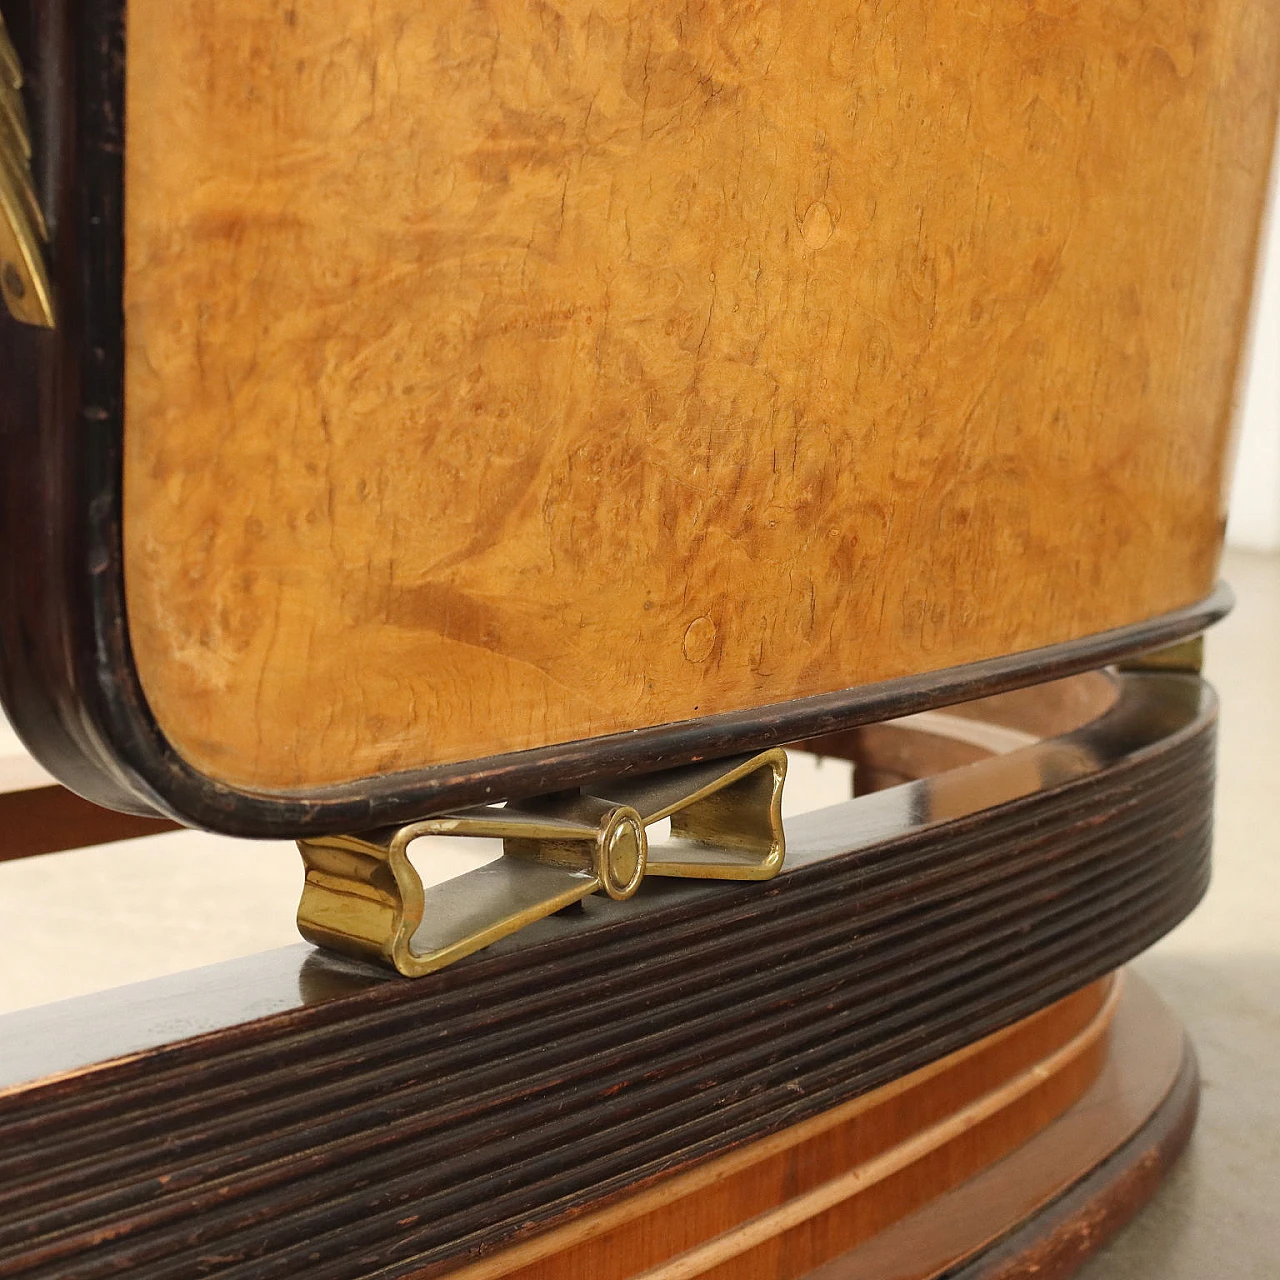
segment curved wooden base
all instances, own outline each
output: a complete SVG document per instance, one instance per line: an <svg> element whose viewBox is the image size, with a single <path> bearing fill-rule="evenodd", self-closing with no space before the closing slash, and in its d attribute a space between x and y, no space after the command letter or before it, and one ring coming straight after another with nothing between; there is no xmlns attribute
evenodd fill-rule
<svg viewBox="0 0 1280 1280"><path fill-rule="evenodd" d="M208 979L275 995L222 1001L199 1023L199 974L94 1004L7 1018L0 1033L0 1193L0 1277L28 1280L230 1277L240 1280L420 1280L513 1261L507 1254L657 1192L661 1211L681 1177L692 1198L679 1215L657 1212L611 1273L594 1262L554 1275L606 1280L684 1261L667 1278L713 1273L796 1277L865 1242L1028 1142L1089 1087L1107 1059L1095 983L1165 933L1197 902L1208 877L1214 698L1194 676L1121 675L1041 692L1031 717L1005 703L912 725L925 751L901 741L903 725L861 732L846 746L875 775L944 772L787 820L788 866L768 885L657 883L624 903L594 897L440 973L404 984L315 953L283 967L263 957ZM1001 1214L986 1240L1027 1214ZM956 751L993 753L965 765Z"/></svg>
<svg viewBox="0 0 1280 1280"><path fill-rule="evenodd" d="M978 1176L859 1247L808 1274L806 1280L1022 1280L1065 1280L1136 1214L1157 1189L1190 1138L1198 1111L1199 1079L1194 1051L1177 1020L1142 981L1130 975L1122 1004L1114 1021L1106 1065L1088 1091L1040 1134Z"/></svg>
<svg viewBox="0 0 1280 1280"><path fill-rule="evenodd" d="M449 1273L456 1280L889 1280L1053 1278L1067 1275L1139 1207L1185 1141L1194 1118L1197 1075L1179 1025L1142 982L1118 978L1088 987L1031 1019L820 1117L505 1252Z"/></svg>
<svg viewBox="0 0 1280 1280"><path fill-rule="evenodd" d="M1187 1041L1181 1068L1172 1089L1132 1138L1074 1187L1013 1230L958 1271L947 1272L955 1280L1032 1280L1061 1280L1077 1270L1146 1204L1189 1141L1198 1112L1199 1078L1194 1052ZM1087 1096L1063 1121L1083 1130L1091 1121Z"/></svg>

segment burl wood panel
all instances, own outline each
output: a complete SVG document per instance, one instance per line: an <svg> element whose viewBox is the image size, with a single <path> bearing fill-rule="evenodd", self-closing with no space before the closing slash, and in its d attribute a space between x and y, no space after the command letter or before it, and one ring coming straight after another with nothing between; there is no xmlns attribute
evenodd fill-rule
<svg viewBox="0 0 1280 1280"><path fill-rule="evenodd" d="M326 5L267 0L129 0L125 542L129 623L145 693L163 731L194 766L241 787L301 788L766 704L1065 640L1185 605L1210 591L1218 552L1224 455L1280 71L1280 7L1248 0L698 2L362 0Z"/></svg>

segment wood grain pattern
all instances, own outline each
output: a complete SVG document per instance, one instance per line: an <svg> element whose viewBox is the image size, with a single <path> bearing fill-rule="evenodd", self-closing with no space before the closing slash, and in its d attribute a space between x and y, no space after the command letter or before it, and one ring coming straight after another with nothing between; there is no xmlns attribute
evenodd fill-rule
<svg viewBox="0 0 1280 1280"><path fill-rule="evenodd" d="M1005 1031L822 1116L656 1187L615 1207L458 1271L450 1280L622 1280L643 1274L646 1280L686 1280L729 1265L736 1280L758 1275L777 1280L801 1275L827 1259L991 1163L1040 1130L1082 1094L1097 1077L1107 1056L1107 1036L1119 996L1117 977L1098 982Z"/></svg>
<svg viewBox="0 0 1280 1280"><path fill-rule="evenodd" d="M158 985L155 1000L119 998L95 1021L80 1004L0 1018L0 1276L35 1280L107 1277L348 1280L444 1274L827 1112L1028 1016L1112 971L1184 918L1208 881L1214 702L1195 677L1127 675L1109 713L1072 735L793 820L788 867L768 885L669 883L546 921L435 976L403 982L327 960L283 971L271 956L230 966L234 990L197 973L185 1000L180 977ZM213 999L236 1014L211 1023L203 1008Z"/></svg>
<svg viewBox="0 0 1280 1280"><path fill-rule="evenodd" d="M177 830L177 823L115 812L99 806L56 784L49 774L27 756L0 757L0 862Z"/></svg>
<svg viewBox="0 0 1280 1280"><path fill-rule="evenodd" d="M809 1274L808 1280L1065 1280L1147 1201L1186 1144L1196 1118L1199 1084L1195 1055L1178 1021L1143 982L1130 974L1123 1004L1115 1019L1107 1065L1086 1094L1052 1125L1005 1159L854 1249Z"/></svg>
<svg viewBox="0 0 1280 1280"><path fill-rule="evenodd" d="M653 4L357 0L337 8L255 0L132 0L127 17L125 557L129 628L150 709L181 756L216 779L251 788L317 786L798 698L1077 637L1183 605L1208 593L1218 549L1225 439L1277 93L1280 9L1243 0L982 4L660 0Z"/></svg>
<svg viewBox="0 0 1280 1280"><path fill-rule="evenodd" d="M1184 1041L1183 1062L1168 1094L1131 1139L1046 1209L1008 1234L992 1250L954 1273L948 1280L1068 1280L1146 1205L1156 1192L1190 1141L1198 1114L1200 1089L1198 1066L1191 1043ZM1105 1119L1112 1122L1120 1100L1104 1094L1095 1099L1092 1090L1077 1104L1081 1109L1099 1101L1112 1104ZM1086 1116L1069 1115L1063 1120L1080 1122ZM1050 1159L1058 1153L1051 1148L1041 1154Z"/></svg>

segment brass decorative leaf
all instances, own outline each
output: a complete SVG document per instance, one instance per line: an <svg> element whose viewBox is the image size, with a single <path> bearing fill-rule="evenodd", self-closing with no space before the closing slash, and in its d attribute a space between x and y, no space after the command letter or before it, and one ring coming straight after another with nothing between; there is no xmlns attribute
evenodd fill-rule
<svg viewBox="0 0 1280 1280"><path fill-rule="evenodd" d="M22 323L51 328L54 324L52 294L44 260L44 249L49 233L35 193L30 170L31 150L30 129L21 94L23 80L22 69L3 20L0 15L0 290L10 314Z"/></svg>

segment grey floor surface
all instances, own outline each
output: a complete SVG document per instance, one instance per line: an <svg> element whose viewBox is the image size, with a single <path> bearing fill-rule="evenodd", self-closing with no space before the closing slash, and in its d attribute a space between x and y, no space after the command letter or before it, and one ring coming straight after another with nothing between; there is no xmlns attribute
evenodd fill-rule
<svg viewBox="0 0 1280 1280"><path fill-rule="evenodd" d="M1238 591L1238 608L1208 639L1208 674L1222 698L1215 881L1206 900L1192 917L1136 965L1181 1016L1198 1046L1204 1081L1201 1120L1190 1150L1146 1212L1080 1273L1091 1280L1280 1280L1280 799L1280 557L1229 554L1222 572ZM0 1013L297 942L293 919L301 877L297 853L290 844L249 842L185 832L0 865ZM816 770L810 761L788 782L798 812L848 795L848 775L834 761ZM0 724L0 754L20 749Z"/></svg>
<svg viewBox="0 0 1280 1280"><path fill-rule="evenodd" d="M1189 1150L1147 1209L1080 1273L1080 1280L1276 1280L1280 1275L1280 558L1232 553L1222 571L1237 593L1238 607L1207 639L1207 674L1222 698L1214 882L1206 899L1188 921L1135 963L1190 1030L1200 1059L1203 1082L1200 1119Z"/></svg>

